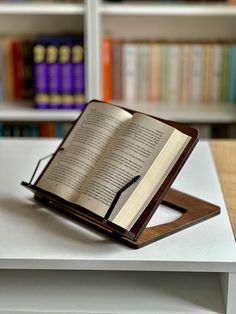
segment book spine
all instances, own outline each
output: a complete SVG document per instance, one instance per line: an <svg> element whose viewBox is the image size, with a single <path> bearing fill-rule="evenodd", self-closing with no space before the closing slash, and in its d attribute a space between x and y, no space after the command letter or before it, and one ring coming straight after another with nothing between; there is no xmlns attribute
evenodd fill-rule
<svg viewBox="0 0 236 314"><path fill-rule="evenodd" d="M123 75L123 85L124 101L127 103L132 103L136 102L138 98L137 95L138 72L138 47L136 44L126 43L123 47L123 70L124 68Z"/></svg>
<svg viewBox="0 0 236 314"><path fill-rule="evenodd" d="M179 72L180 74L180 58L179 45L171 44L169 47L169 55L168 76L169 77L168 84L168 103L173 104L177 104L179 100L179 93L180 87L179 83L180 79Z"/></svg>
<svg viewBox="0 0 236 314"><path fill-rule="evenodd" d="M3 136L4 124L0 122L0 137L2 137Z"/></svg>
<svg viewBox="0 0 236 314"><path fill-rule="evenodd" d="M180 82L180 103L185 104L186 104L190 103L191 95L190 96L191 78L190 71L192 67L192 63L191 52L192 49L190 44L183 44L180 49L181 49L180 58L180 71L181 75Z"/></svg>
<svg viewBox="0 0 236 314"><path fill-rule="evenodd" d="M158 102L160 99L160 64L161 60L160 49L160 45L157 43L152 43L150 47L150 60L149 67L150 79L149 98L151 102Z"/></svg>
<svg viewBox="0 0 236 314"><path fill-rule="evenodd" d="M73 44L72 51L72 72L73 88L74 108L82 110L84 108L85 104L85 74L84 53L84 49L81 43L75 43L77 44Z"/></svg>
<svg viewBox="0 0 236 314"><path fill-rule="evenodd" d="M46 49L47 74L48 80L49 105L50 110L51 109L57 109L61 107L61 79L60 70L59 55L59 51L58 44L53 42L52 38L52 42L49 43Z"/></svg>
<svg viewBox="0 0 236 314"><path fill-rule="evenodd" d="M65 109L69 109L73 108L74 103L73 90L73 74L72 53L72 48L71 43L68 42L67 44L62 44L59 49L60 74L61 76L61 98L62 108Z"/></svg>
<svg viewBox="0 0 236 314"><path fill-rule="evenodd" d="M222 71L222 63L223 59L222 50L222 46L217 44L214 44L212 48L212 63L211 74L212 78L211 85L211 95L210 100L211 98L211 103L219 103L220 101L220 91L221 87Z"/></svg>
<svg viewBox="0 0 236 314"><path fill-rule="evenodd" d="M121 83L122 77L122 43L119 41L113 41L112 46L112 99L117 100L121 100L122 98L122 81Z"/></svg>
<svg viewBox="0 0 236 314"><path fill-rule="evenodd" d="M44 109L49 108L49 104L48 83L47 67L46 58L46 49L45 44L41 43L36 43L33 48L33 74L34 88L35 100L34 98L35 107L39 109Z"/></svg>
<svg viewBox="0 0 236 314"><path fill-rule="evenodd" d="M39 137L39 127L37 125L33 124L31 125L30 126L30 136L33 137Z"/></svg>
<svg viewBox="0 0 236 314"><path fill-rule="evenodd" d="M202 102L203 98L203 46L198 44L196 46L195 43L192 47L192 66L191 83L192 81L191 88L191 102L198 104Z"/></svg>
<svg viewBox="0 0 236 314"><path fill-rule="evenodd" d="M52 122L42 122L44 123L40 123L39 127L39 131L40 137L55 137L55 124Z"/></svg>
<svg viewBox="0 0 236 314"><path fill-rule="evenodd" d="M230 103L235 103L236 99L236 45L231 45L229 49L229 53L228 76L228 80L227 101Z"/></svg>
<svg viewBox="0 0 236 314"><path fill-rule="evenodd" d="M138 87L137 85L138 100L141 102L145 102L148 100L148 96L149 76L149 57L150 53L148 44L141 44L139 45L138 46L138 74L137 78L138 82L137 81Z"/></svg>
<svg viewBox="0 0 236 314"><path fill-rule="evenodd" d="M13 90L12 77L13 75L12 70L13 72L12 66L12 62L11 43L11 39L7 38L4 38L3 41L3 58L4 62L3 67L4 67L3 71L4 77L4 91L5 99L9 101L9 100L13 100Z"/></svg>
<svg viewBox="0 0 236 314"><path fill-rule="evenodd" d="M29 125L22 125L20 131L20 135L23 137L32 137L31 130L31 126Z"/></svg>
<svg viewBox="0 0 236 314"><path fill-rule="evenodd" d="M23 99L32 99L33 95L33 75L32 68L33 70L32 50L32 41L30 40L24 40L21 42L20 49L20 58L22 59L21 74L21 78L20 76L21 82L21 95Z"/></svg>
<svg viewBox="0 0 236 314"><path fill-rule="evenodd" d="M161 102L163 103L167 103L168 99L168 70L169 52L169 45L167 44L162 44L161 47Z"/></svg>
<svg viewBox="0 0 236 314"><path fill-rule="evenodd" d="M104 36L102 39L102 78L103 76L102 83L102 95L103 100L107 102L111 101L112 93L112 40L110 36Z"/></svg>
<svg viewBox="0 0 236 314"><path fill-rule="evenodd" d="M12 126L7 124L6 123L3 127L3 136L6 137L11 137L12 135Z"/></svg>
<svg viewBox="0 0 236 314"><path fill-rule="evenodd" d="M3 47L3 43L1 39L0 42L0 100L3 100L4 98L4 78L3 80L4 74L3 75L4 68L4 64Z"/></svg>
<svg viewBox="0 0 236 314"><path fill-rule="evenodd" d="M221 90L221 102L223 102L223 103L227 101L227 83L229 68L228 69L229 61L229 46L228 44L224 44L223 47L223 58L222 73Z"/></svg>
<svg viewBox="0 0 236 314"><path fill-rule="evenodd" d="M203 60L204 64L203 65L203 103L209 103L211 91L210 89L211 87L211 82L212 78L211 74L212 60L212 46L208 44L205 44L203 48L203 55L204 53Z"/></svg>
<svg viewBox="0 0 236 314"><path fill-rule="evenodd" d="M63 138L64 136L63 128L63 124L60 122L56 122L55 129L55 136L59 138Z"/></svg>
<svg viewBox="0 0 236 314"><path fill-rule="evenodd" d="M21 44L19 40L14 40L11 42L12 62L12 71L13 91L13 98L16 99L21 99L21 90L22 90L20 73L22 65L21 67L21 64L22 60L20 56L20 48Z"/></svg>

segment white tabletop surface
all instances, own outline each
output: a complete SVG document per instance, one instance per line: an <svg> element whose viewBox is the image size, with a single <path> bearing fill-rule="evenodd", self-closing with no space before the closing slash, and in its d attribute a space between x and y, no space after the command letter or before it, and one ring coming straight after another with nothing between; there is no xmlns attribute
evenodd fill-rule
<svg viewBox="0 0 236 314"><path fill-rule="evenodd" d="M173 187L221 206L221 214L138 250L134 250L71 221L67 220L47 210L44 206L34 202L32 193L20 185L21 180L29 181L38 159L53 152L59 144L61 140L31 140L1 139L0 145L0 268L33 269L67 269L140 270L184 271L219 271L225 272L236 271L236 246L228 216L209 147L207 142L199 142L175 182ZM158 209L154 218L158 216Z"/></svg>

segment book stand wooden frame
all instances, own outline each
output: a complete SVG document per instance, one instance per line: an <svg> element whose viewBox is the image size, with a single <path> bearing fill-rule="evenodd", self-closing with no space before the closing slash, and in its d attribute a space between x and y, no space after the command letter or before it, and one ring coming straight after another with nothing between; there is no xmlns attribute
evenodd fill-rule
<svg viewBox="0 0 236 314"><path fill-rule="evenodd" d="M137 239L136 241L126 237L130 235L123 230L114 229L114 227L101 221L99 221L80 211L78 211L78 208L74 208L64 203L64 204L57 198L29 183L23 181L21 184L32 191L36 200L41 202L48 206L47 208L67 217L72 218L74 221L82 223L111 237L133 248L137 249L168 236L195 224L210 218L220 213L220 207L210 203L176 190L174 189L169 189L164 198L161 204L171 207L182 213L181 217L171 222L160 225L145 228Z"/></svg>
<svg viewBox="0 0 236 314"><path fill-rule="evenodd" d="M109 214L102 218L85 208L66 201L58 196L41 189L36 184L50 163L50 161L40 175L35 184L31 184L41 160L49 157L50 155L43 158L39 161L28 184L24 180L21 184L32 191L35 195L35 199L40 201L50 206L48 208L60 213L75 220L83 223L133 248L139 248L200 222L210 218L220 213L220 207L171 188L173 182L198 141L198 131L182 124L153 117L178 129L189 136L190 140L186 147L172 168L162 184L143 212L130 230L126 230L115 224L109 221ZM149 221L161 203L173 208L181 212L182 216L176 220L165 224L151 227L146 227ZM130 186L130 182L118 192L114 199L108 212L112 211L112 209L119 196L127 186ZM53 159L56 154L64 149L62 146L66 137L53 155ZM133 179L138 179L138 176ZM77 123L78 119L74 122Z"/></svg>

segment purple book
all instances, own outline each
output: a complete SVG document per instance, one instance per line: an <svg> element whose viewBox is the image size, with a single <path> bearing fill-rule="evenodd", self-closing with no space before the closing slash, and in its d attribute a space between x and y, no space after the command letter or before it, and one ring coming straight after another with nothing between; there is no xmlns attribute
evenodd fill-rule
<svg viewBox="0 0 236 314"><path fill-rule="evenodd" d="M64 109L72 109L74 101L73 96L73 67L71 59L71 46L70 42L61 45L59 49L60 74L61 78L61 98L62 106L60 106Z"/></svg>
<svg viewBox="0 0 236 314"><path fill-rule="evenodd" d="M77 43L73 45L72 50L72 54L73 74L73 88L74 104L74 108L77 109L83 109L85 105L85 76L84 55L84 51L83 46L79 43Z"/></svg>
<svg viewBox="0 0 236 314"><path fill-rule="evenodd" d="M35 107L39 109L45 109L49 107L48 83L47 74L46 52L46 46L42 43L36 43L33 48L33 71L34 91L34 95L35 95L34 99Z"/></svg>
<svg viewBox="0 0 236 314"><path fill-rule="evenodd" d="M61 107L61 78L60 73L59 52L59 48L56 42L54 44L53 41L47 46L46 52L47 70L48 87L49 99L49 108L52 109L57 109Z"/></svg>

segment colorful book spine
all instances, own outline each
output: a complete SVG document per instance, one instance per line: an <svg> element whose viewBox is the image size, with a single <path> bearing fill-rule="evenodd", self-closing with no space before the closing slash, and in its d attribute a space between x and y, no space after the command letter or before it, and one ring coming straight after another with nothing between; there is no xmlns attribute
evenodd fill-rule
<svg viewBox="0 0 236 314"><path fill-rule="evenodd" d="M11 49L11 39L9 38L3 38L2 42L3 48L3 61L4 59L3 66L3 77L4 95L6 100L8 101L10 100L11 102L14 98L13 91L13 83L12 85L13 79L13 65Z"/></svg>
<svg viewBox="0 0 236 314"><path fill-rule="evenodd" d="M4 134L3 129L4 131L4 124L0 122L0 136L1 138Z"/></svg>
<svg viewBox="0 0 236 314"><path fill-rule="evenodd" d="M61 107L61 76L60 69L59 56L59 52L58 43L56 42L52 39L50 43L47 46L46 51L47 73L48 88L49 100L49 108L52 109L57 109Z"/></svg>
<svg viewBox="0 0 236 314"><path fill-rule="evenodd" d="M40 137L55 137L55 123L51 122L44 122L40 123L39 127L39 131Z"/></svg>
<svg viewBox="0 0 236 314"><path fill-rule="evenodd" d="M235 103L236 101L236 44L235 46L234 44L230 46L229 51L229 57L228 72L227 97L227 101L230 103Z"/></svg>
<svg viewBox="0 0 236 314"><path fill-rule="evenodd" d="M38 42L34 45L33 50L33 70L34 92L35 96L34 99L34 103L36 108L39 109L45 109L49 108L49 104L48 83L48 75L46 59L46 48L45 43Z"/></svg>
<svg viewBox="0 0 236 314"><path fill-rule="evenodd" d="M11 137L12 135L12 126L7 124L6 123L3 127L3 136L6 137Z"/></svg>
<svg viewBox="0 0 236 314"><path fill-rule="evenodd" d="M179 45L175 44L170 44L168 48L169 52L168 77L169 78L168 83L168 103L173 104L177 104L179 101L180 95L179 90L180 92L180 49Z"/></svg>
<svg viewBox="0 0 236 314"><path fill-rule="evenodd" d="M227 102L227 91L228 77L229 67L228 69L229 63L229 46L228 44L224 44L223 47L223 56L222 73L221 90L221 102L223 103Z"/></svg>
<svg viewBox="0 0 236 314"><path fill-rule="evenodd" d="M216 44L214 44L212 48L212 58L211 77L212 77L211 84L211 91L210 102L213 103L219 103L220 101L220 94L222 75L222 70L223 52L222 45Z"/></svg>
<svg viewBox="0 0 236 314"><path fill-rule="evenodd" d="M84 49L81 43L79 41L78 43L74 43L72 47L72 59L73 69L72 73L73 81L73 87L74 107L76 109L83 109L85 105L85 74L84 53Z"/></svg>
<svg viewBox="0 0 236 314"><path fill-rule="evenodd" d="M160 85L161 91L161 102L167 104L168 100L168 72L169 74L168 65L169 57L168 52L169 54L168 44L162 44L161 47L161 87Z"/></svg>
<svg viewBox="0 0 236 314"><path fill-rule="evenodd" d="M138 90L137 92L138 86L138 48L137 44L131 43L126 43L123 47L123 70L124 68L123 75L123 94L124 100L127 104L136 102L138 98Z"/></svg>
<svg viewBox="0 0 236 314"><path fill-rule="evenodd" d="M122 76L122 43L119 41L113 41L112 46L112 93L112 99L117 100L121 100L122 98L122 84L121 80Z"/></svg>
<svg viewBox="0 0 236 314"><path fill-rule="evenodd" d="M22 89L21 83L22 83L21 79L22 59L20 53L21 42L20 41L16 39L11 42L12 62L12 67L13 91L13 98L16 99L21 99L22 97L21 93Z"/></svg>
<svg viewBox="0 0 236 314"><path fill-rule="evenodd" d="M0 43L0 100L3 100L4 98L4 80L3 76L4 77L3 73L4 69L4 61L3 48L3 44L1 40Z"/></svg>
<svg viewBox="0 0 236 314"><path fill-rule="evenodd" d="M59 138L63 138L64 136L63 123L59 122L56 122L55 129L55 136Z"/></svg>
<svg viewBox="0 0 236 314"><path fill-rule="evenodd" d="M191 45L189 44L182 44L180 50L181 50L180 55L180 103L185 104L186 104L190 103L191 95L190 96L191 78L190 71L192 66L191 49Z"/></svg>
<svg viewBox="0 0 236 314"><path fill-rule="evenodd" d="M139 44L138 47L138 83L137 90L138 98L137 100L141 102L146 102L148 101L148 97L149 81L150 81L149 74L149 67L150 55L149 57L150 52L149 45L147 44Z"/></svg>
<svg viewBox="0 0 236 314"><path fill-rule="evenodd" d="M102 39L102 96L103 100L108 102L111 101L112 93L112 40L110 36L104 36Z"/></svg>
<svg viewBox="0 0 236 314"><path fill-rule="evenodd" d="M195 104L199 104L202 103L203 99L203 45L199 44L194 44L192 47L192 64L191 83L192 81L191 88L191 102Z"/></svg>
<svg viewBox="0 0 236 314"><path fill-rule="evenodd" d="M149 100L152 102L156 102L160 101L160 87L161 73L160 69L161 61L161 51L160 44L156 43L152 43L150 46L150 59L149 68L150 82L149 87L150 85L149 92Z"/></svg>
<svg viewBox="0 0 236 314"><path fill-rule="evenodd" d="M211 83L212 77L211 73L212 61L212 45L210 44L205 44L203 48L203 63L204 61L203 68L203 103L209 103L211 91Z"/></svg>
<svg viewBox="0 0 236 314"><path fill-rule="evenodd" d="M39 129L38 125L34 124L30 125L30 136L33 137L39 137Z"/></svg>
<svg viewBox="0 0 236 314"><path fill-rule="evenodd" d="M20 56L22 61L21 76L21 95L22 99L32 99L33 97L33 69L32 48L32 40L22 40L20 47Z"/></svg>
<svg viewBox="0 0 236 314"><path fill-rule="evenodd" d="M70 42L61 45L59 49L60 74L61 76L61 100L62 106L60 106L64 109L69 109L73 108L74 103L73 90L73 72L72 55L72 51Z"/></svg>

